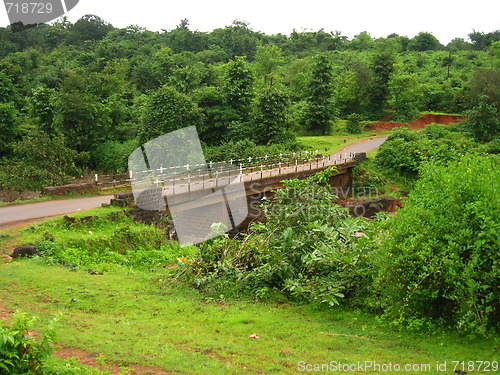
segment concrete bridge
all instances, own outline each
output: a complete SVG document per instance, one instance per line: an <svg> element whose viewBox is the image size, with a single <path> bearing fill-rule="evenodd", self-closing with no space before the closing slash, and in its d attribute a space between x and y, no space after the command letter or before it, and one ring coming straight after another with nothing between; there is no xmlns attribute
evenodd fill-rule
<svg viewBox="0 0 500 375"><path fill-rule="evenodd" d="M283 180L304 179L334 165L338 171L330 178L329 184L342 192L348 191L352 183L351 169L366 159L366 153L343 153L325 156L320 155L316 152L305 155L293 154L286 158L282 155L270 157L248 159L215 164L211 162L210 169L200 165L175 167L178 171L161 169L154 171L149 171L148 180L135 180L131 176L135 199L139 208L136 212L140 216L150 217L161 212L161 216L171 215L174 219L176 229L178 236L181 231L186 240L181 242L201 242L195 240L203 238L210 232L212 224L222 222L229 228L240 229L245 228L249 222L263 216L258 207L263 197L271 195L273 190L283 188Z"/></svg>

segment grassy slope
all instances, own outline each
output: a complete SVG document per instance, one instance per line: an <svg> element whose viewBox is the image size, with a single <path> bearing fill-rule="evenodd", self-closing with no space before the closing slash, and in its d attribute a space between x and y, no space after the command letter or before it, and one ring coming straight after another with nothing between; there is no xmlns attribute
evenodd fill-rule
<svg viewBox="0 0 500 375"><path fill-rule="evenodd" d="M258 303L238 300L204 300L202 296L185 286L165 284L160 274L153 275L142 272L108 274L97 276L82 272L72 272L62 267L41 265L34 260L16 262L0 267L0 294L7 305L42 315L46 318L57 312L62 312L64 319L59 332L59 339L64 346L81 348L99 354L113 361L121 361L123 365L138 363L188 374L252 374L277 370L287 374L296 372L299 361L310 363L328 363L332 360L350 364L370 360L379 363L429 363L434 366L437 361L493 360L495 356L494 348L486 342L471 340L444 333L420 335L397 332L381 325L373 317L357 312L350 312L339 309L316 309L312 306ZM348 337L325 335L321 332L361 336L384 342ZM252 332L260 335L260 339L249 339Z"/></svg>
<svg viewBox="0 0 500 375"><path fill-rule="evenodd" d="M298 363L328 363L335 361L349 364L367 361L381 363L418 364L431 363L434 374L436 361L450 361L493 360L496 354L494 345L484 340L472 340L447 332L432 332L421 334L395 331L379 322L373 316L360 312L289 303L258 303L254 301L230 299L220 295L218 299L207 298L177 281L173 281L162 266L140 271L117 267L103 275L92 275L81 270L75 272L58 265L50 266L34 260L22 260L0 265L0 299L5 306L41 315L44 321L61 311L64 318L58 331L59 340L63 346L80 348L125 365L137 363L185 374L250 374L276 372L281 373L298 373ZM47 223L22 232L16 242L33 241L48 229L59 241L88 236L107 236L111 227L118 229L116 223L92 229L91 235L88 227L69 231L57 226L57 218ZM366 337L372 340L350 337L325 335L321 332ZM98 209L93 213L108 213L110 209ZM248 338L253 333L260 335L259 339ZM7 238L0 241L0 247L5 245ZM187 255L192 249L185 248Z"/></svg>

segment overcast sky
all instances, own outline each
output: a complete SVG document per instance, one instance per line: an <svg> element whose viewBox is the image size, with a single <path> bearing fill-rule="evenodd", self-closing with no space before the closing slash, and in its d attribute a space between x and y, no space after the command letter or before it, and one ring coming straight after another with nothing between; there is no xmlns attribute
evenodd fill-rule
<svg viewBox="0 0 500 375"><path fill-rule="evenodd" d="M294 28L298 31L305 29L332 31L339 31L350 38L362 31L367 31L374 37L382 37L394 33L411 37L422 31L432 32L444 45L455 37L467 38L467 34L474 30L488 32L500 28L500 0L477 0L473 1L453 0L341 0L245 0L173 0L169 1L151 0L80 0L78 5L68 13L69 21L74 22L84 14L95 14L117 27L123 27L133 24L155 31L172 30L184 18L190 20L190 30L209 31L229 25L235 19L247 21L253 30L271 34L281 33L288 35ZM8 22L6 11L0 11L0 24L6 26Z"/></svg>

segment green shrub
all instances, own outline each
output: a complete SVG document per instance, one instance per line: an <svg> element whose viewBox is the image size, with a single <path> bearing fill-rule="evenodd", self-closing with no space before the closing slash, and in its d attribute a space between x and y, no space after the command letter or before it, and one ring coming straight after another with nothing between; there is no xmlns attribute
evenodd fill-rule
<svg viewBox="0 0 500 375"><path fill-rule="evenodd" d="M467 156L446 166L432 164L423 169L422 176L404 207L390 224L390 228L382 237L380 250L377 256L380 272L375 285L377 305L391 318L404 324L431 321L439 321L463 331L482 333L493 332L500 327L500 303L498 297L500 293L500 268L498 260L500 245L500 182L498 175L500 160L497 156L489 157Z"/></svg>
<svg viewBox="0 0 500 375"><path fill-rule="evenodd" d="M362 121L363 120L363 116L355 113L350 115L349 114L346 126L346 131L351 134L358 134L362 132L361 120Z"/></svg>
<svg viewBox="0 0 500 375"><path fill-rule="evenodd" d="M277 191L273 200L264 202L263 208L267 222L253 225L250 234L241 241L220 237L203 244L200 249L200 258L191 265L191 275L195 285L213 293L232 291L241 291L263 298L277 292L296 299L337 305L345 298L354 298L361 295L368 284L371 274L366 261L367 238L357 238L354 233L364 229L363 219L349 217L346 209L339 206L333 202L336 197L331 194L326 183L332 171L326 170L306 180L293 180L285 181L285 188Z"/></svg>
<svg viewBox="0 0 500 375"><path fill-rule="evenodd" d="M403 177L415 180L420 176L420 169L423 163L432 160L438 163L445 164L457 160L466 154L475 152L478 146L475 142L467 138L461 133L448 131L444 125L429 125L425 130L419 133L414 133L405 128L398 129L380 146L379 151L375 159L376 165L389 175Z"/></svg>
<svg viewBox="0 0 500 375"><path fill-rule="evenodd" d="M128 168L128 157L138 146L138 142L134 139L125 142L111 141L105 142L97 146L92 156L94 160L96 170L109 173L125 173Z"/></svg>

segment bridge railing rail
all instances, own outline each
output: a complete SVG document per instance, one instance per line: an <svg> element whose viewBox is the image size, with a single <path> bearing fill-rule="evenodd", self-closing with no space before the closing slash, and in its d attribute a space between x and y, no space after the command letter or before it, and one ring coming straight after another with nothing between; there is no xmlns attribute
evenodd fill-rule
<svg viewBox="0 0 500 375"><path fill-rule="evenodd" d="M218 162L211 162L204 164L178 166L146 170L138 173L130 173L130 182L147 184L163 188L165 194L174 194L225 186L233 182L245 182L310 169L342 164L351 161L356 158L356 153L342 153L325 156L320 154L316 151L309 151L305 152L275 155Z"/></svg>

